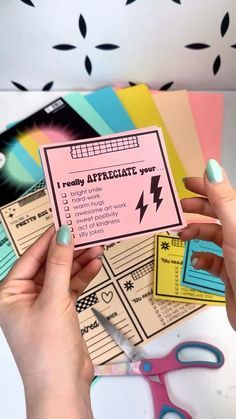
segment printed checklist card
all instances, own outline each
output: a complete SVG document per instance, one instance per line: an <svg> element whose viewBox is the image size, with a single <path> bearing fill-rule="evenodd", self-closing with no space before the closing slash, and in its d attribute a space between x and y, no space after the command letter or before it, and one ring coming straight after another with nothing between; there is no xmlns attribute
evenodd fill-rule
<svg viewBox="0 0 236 419"><path fill-rule="evenodd" d="M179 230L184 224L183 215L167 156L165 145L161 129L156 127L130 131L108 136L70 142L45 145L40 147L40 152L45 175L56 228L63 224L69 225L74 236L75 248L80 248L122 240L137 236L165 230Z"/></svg>

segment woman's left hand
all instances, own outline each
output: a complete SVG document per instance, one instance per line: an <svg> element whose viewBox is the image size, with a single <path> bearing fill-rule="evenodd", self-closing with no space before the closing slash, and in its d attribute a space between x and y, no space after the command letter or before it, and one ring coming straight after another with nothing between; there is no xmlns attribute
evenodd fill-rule
<svg viewBox="0 0 236 419"><path fill-rule="evenodd" d="M0 285L0 324L13 354L23 380L27 398L32 399L32 395L39 395L47 391L49 397L53 398L52 393L55 389L58 395L67 395L67 390L71 395L78 388L78 394L88 393L90 383L93 377L93 367L84 341L81 335L79 322L75 307L76 300L99 271L102 265L99 257L103 252L102 246L74 252L73 240L68 226L62 226L56 234L52 227L36 242L32 245L15 264L5 279Z"/></svg>

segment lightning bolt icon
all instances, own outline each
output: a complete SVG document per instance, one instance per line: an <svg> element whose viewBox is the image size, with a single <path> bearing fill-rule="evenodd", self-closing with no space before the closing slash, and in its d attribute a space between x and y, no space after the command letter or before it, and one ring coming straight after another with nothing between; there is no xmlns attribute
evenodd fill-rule
<svg viewBox="0 0 236 419"><path fill-rule="evenodd" d="M162 189L163 188L158 186L160 179L160 175L156 176L153 176L151 179L151 184L150 193L154 194L153 195L153 202L156 203L156 211L157 211L160 205L163 200L161 197L161 199L159 198L162 190Z"/></svg>
<svg viewBox="0 0 236 419"><path fill-rule="evenodd" d="M138 210L139 208L140 212L140 224L141 222L143 217L147 209L148 205L144 205L144 192L142 192L142 193L139 200L137 205L135 209Z"/></svg>

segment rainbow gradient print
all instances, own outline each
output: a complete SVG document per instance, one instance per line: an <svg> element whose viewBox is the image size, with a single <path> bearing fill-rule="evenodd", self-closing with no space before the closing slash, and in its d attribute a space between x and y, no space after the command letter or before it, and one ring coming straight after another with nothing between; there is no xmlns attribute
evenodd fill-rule
<svg viewBox="0 0 236 419"><path fill-rule="evenodd" d="M23 194L36 182L43 177L38 149L40 145L89 138L99 136L96 130L85 120L78 114L78 108L76 112L62 97L57 99L20 122L16 123L7 130L0 134L0 207L15 200Z"/></svg>
<svg viewBox="0 0 236 419"><path fill-rule="evenodd" d="M73 140L73 134L68 131L65 128L52 126L50 127L46 127L27 129L24 133L20 133L16 138L14 138L7 152L6 162L4 166L4 169L8 182L24 184L28 186L36 182L43 177L43 173L38 150L39 145L64 141Z"/></svg>

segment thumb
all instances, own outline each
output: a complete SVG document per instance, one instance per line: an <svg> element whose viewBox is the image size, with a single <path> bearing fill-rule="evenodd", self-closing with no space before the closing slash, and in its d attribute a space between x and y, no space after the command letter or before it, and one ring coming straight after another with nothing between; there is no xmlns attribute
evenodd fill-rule
<svg viewBox="0 0 236 419"><path fill-rule="evenodd" d="M50 299L56 297L63 297L69 292L70 286L71 271L73 259L73 254L74 248L72 235L70 229L67 225L62 225L52 239L50 244L46 263L46 267L44 280L43 287L41 294L43 298Z"/></svg>
<svg viewBox="0 0 236 419"><path fill-rule="evenodd" d="M207 162L206 169L204 179L205 184L205 188L207 196L212 207L216 213L222 225L224 235L226 236L223 238L229 240L233 239L236 246L236 216L235 218L236 210L236 191L231 185L226 173L216 160L211 159Z"/></svg>

